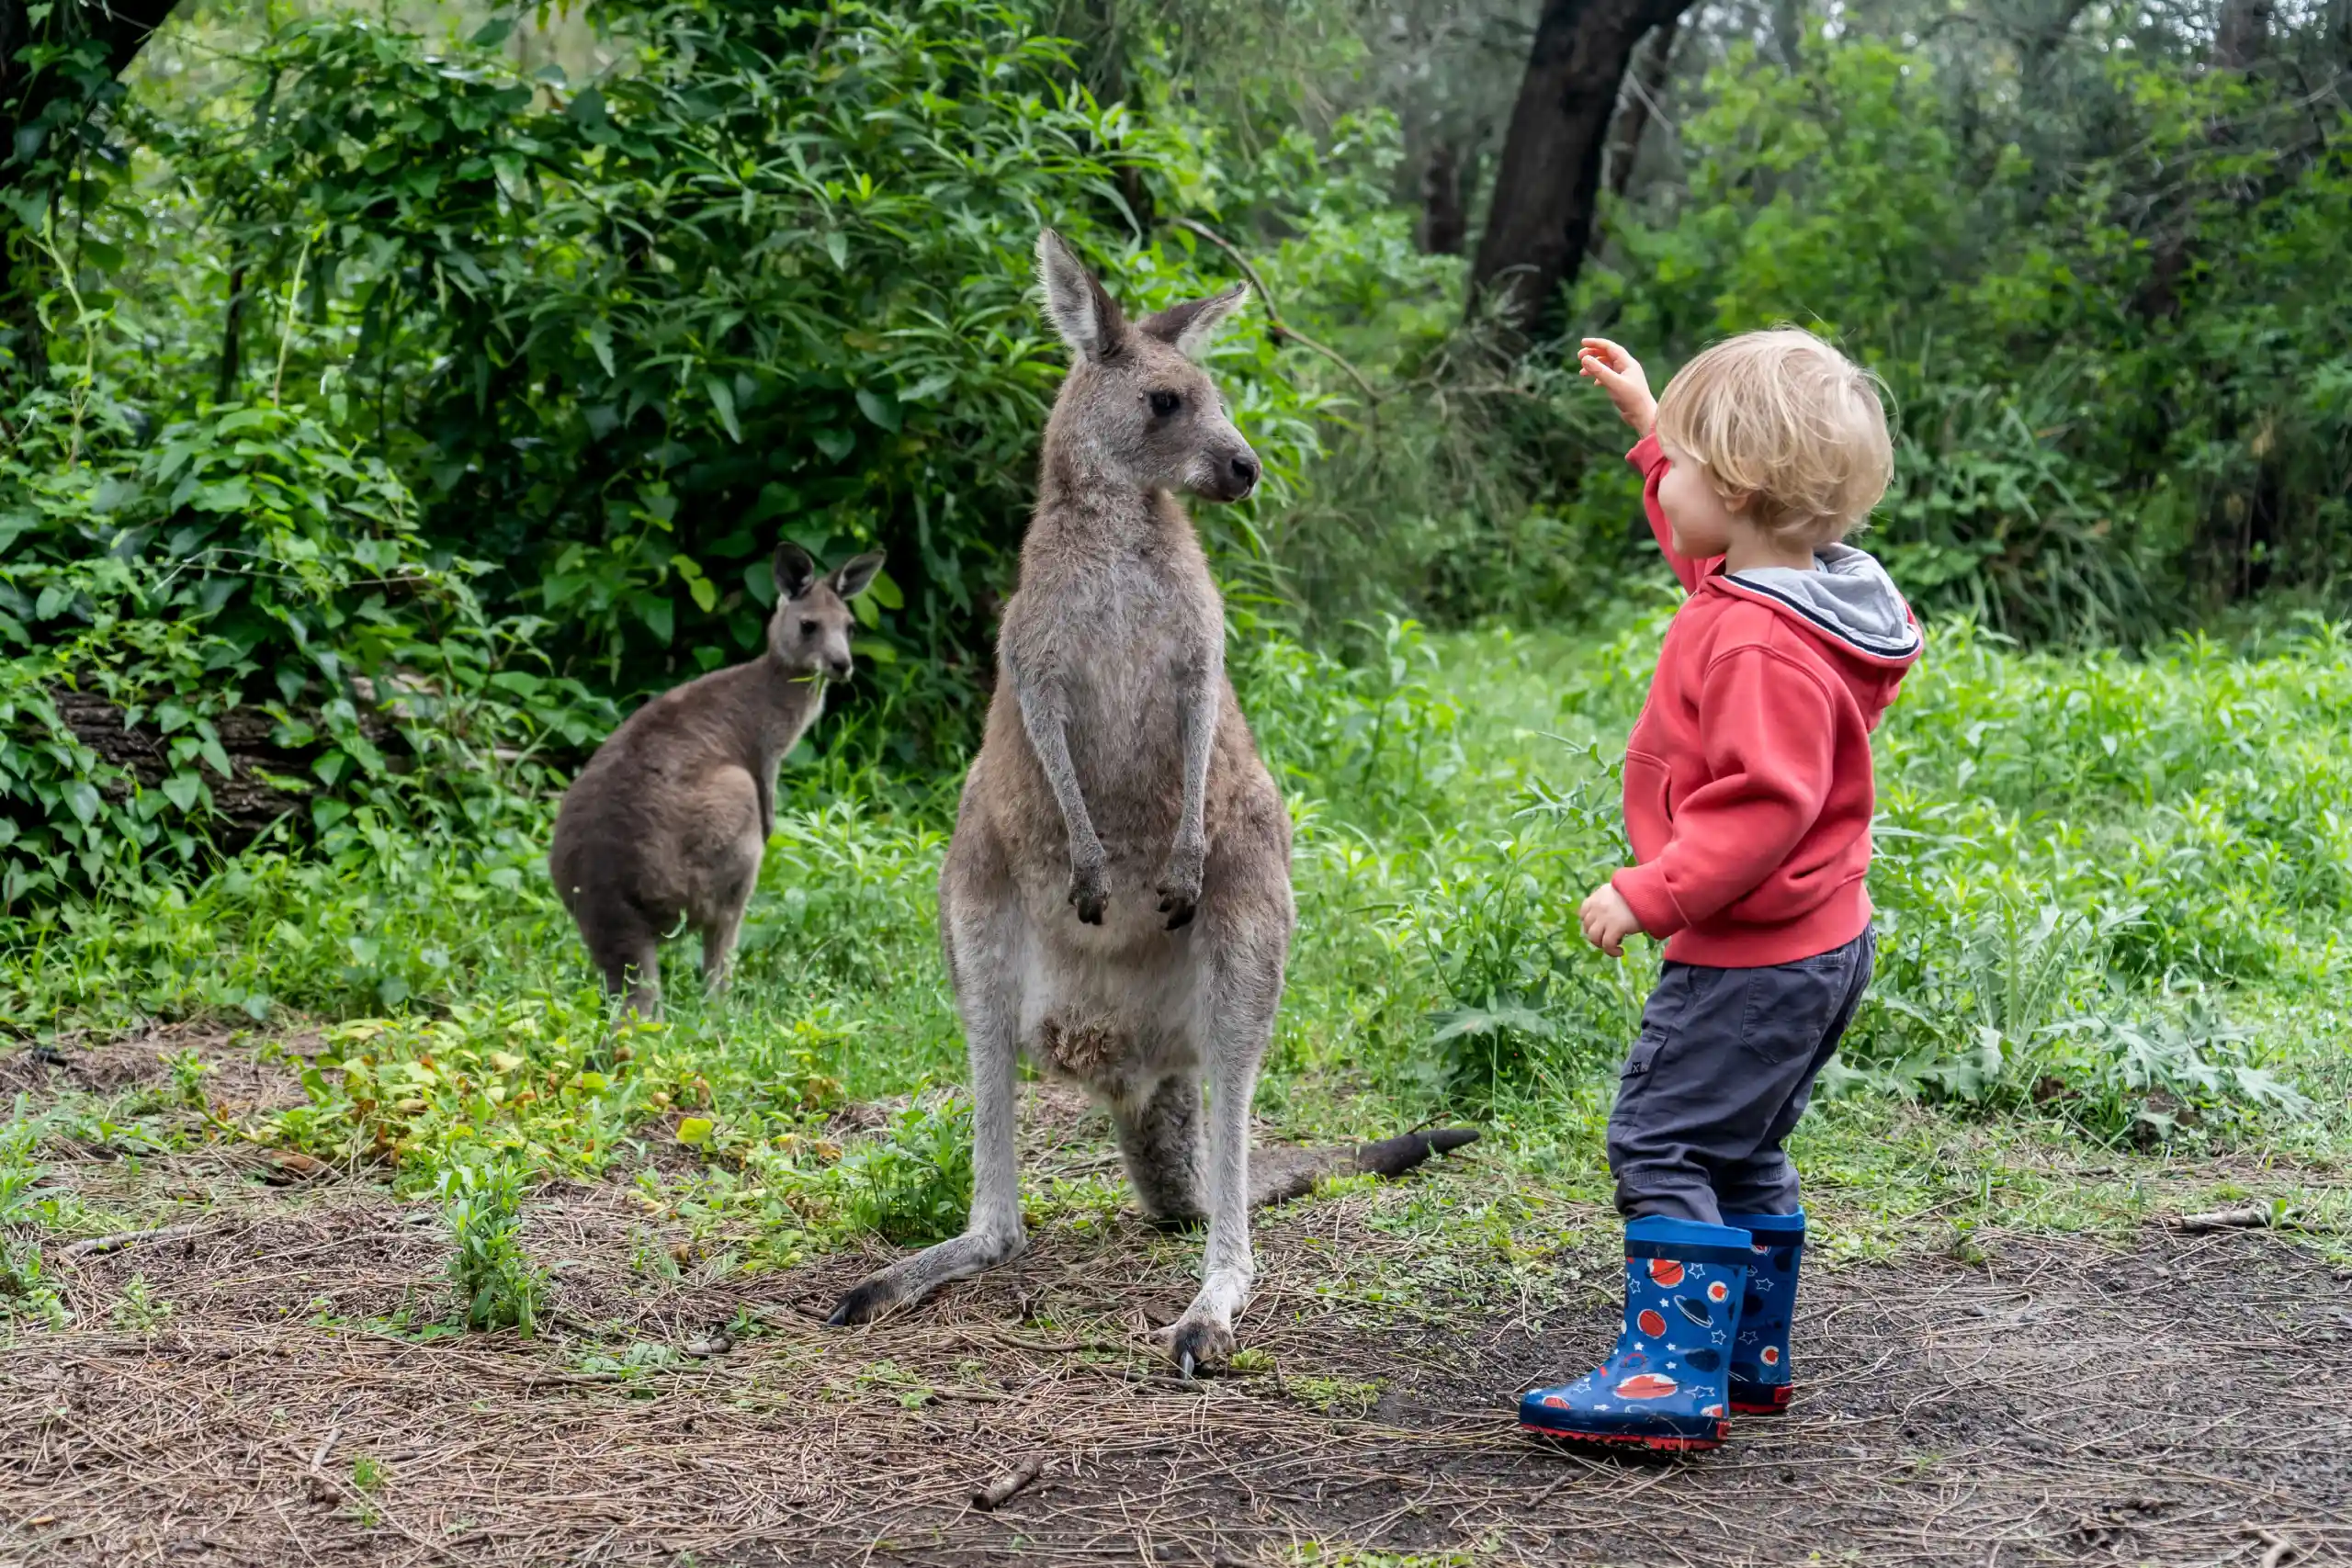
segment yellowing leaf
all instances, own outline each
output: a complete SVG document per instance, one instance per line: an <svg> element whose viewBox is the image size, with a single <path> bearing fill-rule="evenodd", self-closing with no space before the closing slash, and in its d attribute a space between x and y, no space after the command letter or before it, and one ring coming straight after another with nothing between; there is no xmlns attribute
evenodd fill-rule
<svg viewBox="0 0 2352 1568"><path fill-rule="evenodd" d="M691 1117L681 1120L675 1134L679 1142L691 1146L699 1146L708 1144L714 1130L714 1123L709 1118Z"/></svg>

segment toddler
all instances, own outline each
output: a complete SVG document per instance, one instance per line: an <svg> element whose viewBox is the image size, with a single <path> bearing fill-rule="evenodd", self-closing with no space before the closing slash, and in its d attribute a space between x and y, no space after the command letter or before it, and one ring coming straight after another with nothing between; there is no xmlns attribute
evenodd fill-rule
<svg viewBox="0 0 2352 1568"><path fill-rule="evenodd" d="M1627 457L1643 473L1649 525L1689 595L1668 627L1648 699L1626 745L1623 812L1636 862L1589 895L1579 911L1584 936L1611 957L1636 931L1665 941L1665 964L1623 1072L1606 1141L1618 1208L1627 1220L1627 1297L1618 1348L1596 1372L1522 1397L1522 1427L1553 1437L1670 1449L1712 1449L1728 1434L1730 1412L1773 1414L1790 1398L1789 1329L1805 1226L1795 1173L1781 1147L1863 996L1875 955L1866 889L1874 789L1870 735L1922 646L1908 607L1875 558L1841 542L1881 498L1892 475L1892 445L1874 378L1810 333L1790 328L1738 335L1702 353L1653 400L1641 366L1613 342L1584 339L1579 366L1642 436Z"/></svg>

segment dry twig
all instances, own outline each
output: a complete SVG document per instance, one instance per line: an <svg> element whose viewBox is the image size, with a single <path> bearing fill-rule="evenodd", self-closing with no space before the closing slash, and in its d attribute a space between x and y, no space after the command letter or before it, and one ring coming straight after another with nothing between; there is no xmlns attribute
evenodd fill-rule
<svg viewBox="0 0 2352 1568"><path fill-rule="evenodd" d="M193 1234L199 1227L190 1224L166 1226L149 1230L119 1233L85 1239L64 1247L60 1256L65 1260L77 1261L153 1242L181 1237Z"/></svg>
<svg viewBox="0 0 2352 1568"><path fill-rule="evenodd" d="M2301 1550L2292 1540L2275 1531L2263 1527L2248 1526L2248 1531L2259 1540L2267 1548L2258 1568L2280 1568L2300 1554Z"/></svg>
<svg viewBox="0 0 2352 1568"><path fill-rule="evenodd" d="M2250 1205L2245 1207L2178 1216L2173 1223L2175 1229L2190 1234L2234 1228L2269 1228L2273 1224L2273 1212L2268 1205Z"/></svg>
<svg viewBox="0 0 2352 1568"><path fill-rule="evenodd" d="M998 1477L974 1492L972 1501L974 1506L984 1511L994 1511L1038 1479L1043 1468L1042 1459L1033 1455L1023 1460L1010 1472Z"/></svg>

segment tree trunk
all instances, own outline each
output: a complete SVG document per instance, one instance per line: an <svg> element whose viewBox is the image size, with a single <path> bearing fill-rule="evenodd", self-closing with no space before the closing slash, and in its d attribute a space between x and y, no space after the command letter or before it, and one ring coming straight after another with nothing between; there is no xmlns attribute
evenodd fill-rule
<svg viewBox="0 0 2352 1568"><path fill-rule="evenodd" d="M1574 279L1589 243L1610 121L1635 43L1645 32L1679 17L1692 0L1544 0L1504 146L1486 231L1472 267L1471 310L1495 305L1521 333L1539 334L1557 321L1561 291Z"/></svg>
<svg viewBox="0 0 2352 1568"><path fill-rule="evenodd" d="M216 729L233 773L225 780L207 767L201 770L213 795L213 814L206 829L216 847L232 854L249 845L277 819L293 812L299 837L309 833L308 794L279 788L269 777L304 778L325 748L320 743L288 749L277 743L277 720L258 709L240 706L216 717ZM133 784L146 791L157 790L174 770L169 760L169 739L149 720L127 727L124 710L103 694L59 685L49 692L62 721L74 737L121 773L99 787L106 799L118 802L129 795ZM363 712L359 723L362 733L386 751L396 771L410 764L399 730L379 713Z"/></svg>
<svg viewBox="0 0 2352 1568"><path fill-rule="evenodd" d="M1422 214L1417 236L1419 250L1428 254L1460 254L1464 248L1467 225L1467 194L1464 187L1464 160L1459 149L1449 140L1433 145L1425 158L1421 178Z"/></svg>
<svg viewBox="0 0 2352 1568"><path fill-rule="evenodd" d="M2243 72L2255 70L2267 51L2276 0L2224 0L2217 29L2214 49L2214 64L2222 69Z"/></svg>
<svg viewBox="0 0 2352 1568"><path fill-rule="evenodd" d="M1608 154L1607 183L1612 196L1621 199L1626 195L1646 131L1669 79L1672 55L1679 36L1679 17L1673 17L1655 28L1643 42L1628 78L1628 89L1617 116Z"/></svg>
<svg viewBox="0 0 2352 1568"><path fill-rule="evenodd" d="M104 5L0 0L0 192L36 192L35 209L49 206L44 186L52 188L82 155L77 144L86 120L99 105L120 93L116 80L173 9L176 0L109 0ZM41 378L46 362L37 308L48 282L48 266L9 205L0 205L0 346L13 352L0 357L0 381ZM37 68L19 58L30 50L65 51Z"/></svg>
<svg viewBox="0 0 2352 1568"><path fill-rule="evenodd" d="M228 293L216 379L215 403L225 404L232 400L241 380L243 321L246 297L246 268L242 243L233 237L231 242L232 260L227 282Z"/></svg>
<svg viewBox="0 0 2352 1568"><path fill-rule="evenodd" d="M2193 192L2155 239L2152 248L2150 273L2134 303L2139 314L2151 321L2177 315L2181 308L2179 287L2192 258ZM2256 70L2267 54L2275 0L2224 0L2212 47L2212 66L2217 70L2244 73ZM2217 145L2234 141L2231 125L2217 120L2209 124L2209 135Z"/></svg>
<svg viewBox="0 0 2352 1568"><path fill-rule="evenodd" d="M1771 8L1774 49L1782 63L1792 74L1803 70L1805 21L1805 10L1802 0L1774 0Z"/></svg>
<svg viewBox="0 0 2352 1568"><path fill-rule="evenodd" d="M1125 55L1128 39L1119 0L1089 0L1086 11L1091 28L1084 49L1083 72L1099 102L1125 105L1130 116L1141 121L1145 105L1131 98ZM1121 160L1116 166L1115 176L1121 199L1138 234L1148 233L1154 222L1154 206L1140 166L1132 160Z"/></svg>

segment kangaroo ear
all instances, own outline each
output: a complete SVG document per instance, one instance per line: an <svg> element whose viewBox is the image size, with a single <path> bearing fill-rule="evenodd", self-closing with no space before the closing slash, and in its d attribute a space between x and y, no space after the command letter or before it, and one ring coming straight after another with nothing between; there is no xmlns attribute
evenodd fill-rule
<svg viewBox="0 0 2352 1568"><path fill-rule="evenodd" d="M778 545L772 558L772 572L779 600L797 599L807 592L817 576L816 564L807 550L796 544L786 542Z"/></svg>
<svg viewBox="0 0 2352 1568"><path fill-rule="evenodd" d="M1242 306L1248 296L1247 285L1237 284L1216 295L1181 303L1166 309L1138 323L1138 330L1175 347L1189 357L1199 357L1222 322Z"/></svg>
<svg viewBox="0 0 2352 1568"><path fill-rule="evenodd" d="M844 600L852 599L865 592L884 564L883 552L876 551L862 554L844 562L831 573L831 583L839 596Z"/></svg>
<svg viewBox="0 0 2352 1568"><path fill-rule="evenodd" d="M1058 233L1047 229L1040 231L1036 248L1038 274L1045 299L1046 312L1067 345L1080 358L1098 362L1114 356L1126 328L1123 311Z"/></svg>

